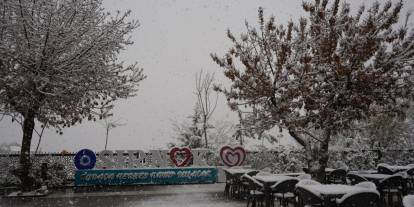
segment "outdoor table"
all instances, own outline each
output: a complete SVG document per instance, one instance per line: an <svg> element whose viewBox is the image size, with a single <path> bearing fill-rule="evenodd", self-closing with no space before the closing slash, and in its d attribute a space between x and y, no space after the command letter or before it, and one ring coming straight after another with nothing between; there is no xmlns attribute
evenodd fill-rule
<svg viewBox="0 0 414 207"><path fill-rule="evenodd" d="M290 176L277 174L272 174L268 175L257 175L252 177L263 184L264 186L264 191L265 197L266 207L269 207L273 205L274 204L270 203L274 201L271 198L271 193L272 191L271 186L278 182L289 179L295 179Z"/></svg>
<svg viewBox="0 0 414 207"><path fill-rule="evenodd" d="M395 172L405 171L409 169L413 168L413 166L408 166L407 164L407 166L391 165L386 165L388 166L384 166L386 167L392 171Z"/></svg>
<svg viewBox="0 0 414 207"><path fill-rule="evenodd" d="M373 182L377 185L378 185L380 181L393 175L383 174L358 174L358 175L367 179L368 180Z"/></svg>
<svg viewBox="0 0 414 207"><path fill-rule="evenodd" d="M301 188L303 188L308 191L315 193L317 195L321 196L324 202L324 206L335 206L336 204L336 198L339 198L348 193L354 192L357 191L367 191L367 189L362 187L354 186L339 184L321 184L319 185L300 185L296 187Z"/></svg>
<svg viewBox="0 0 414 207"><path fill-rule="evenodd" d="M301 175L305 175L307 173L302 172L298 172L296 173L286 173L276 174L279 175L288 176L293 177L297 177Z"/></svg>

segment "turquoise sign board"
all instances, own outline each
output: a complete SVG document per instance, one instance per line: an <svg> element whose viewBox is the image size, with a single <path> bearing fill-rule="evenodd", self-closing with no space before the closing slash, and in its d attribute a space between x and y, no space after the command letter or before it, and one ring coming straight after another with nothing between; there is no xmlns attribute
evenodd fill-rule
<svg viewBox="0 0 414 207"><path fill-rule="evenodd" d="M185 184L208 183L215 183L217 179L217 169L213 167L185 167L181 168L153 168L131 169L104 169L82 170L77 170L75 173L75 185L78 186L101 185L122 185L145 184Z"/></svg>

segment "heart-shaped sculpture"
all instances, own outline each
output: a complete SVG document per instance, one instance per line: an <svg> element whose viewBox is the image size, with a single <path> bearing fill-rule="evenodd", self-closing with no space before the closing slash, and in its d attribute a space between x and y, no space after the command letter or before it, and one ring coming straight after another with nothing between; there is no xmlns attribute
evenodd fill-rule
<svg viewBox="0 0 414 207"><path fill-rule="evenodd" d="M187 147L182 148L176 147L175 147L171 149L169 153L171 161L178 167L181 167L188 166L193 156L191 150ZM177 160L178 156L176 155L182 155L183 157L183 159Z"/></svg>
<svg viewBox="0 0 414 207"><path fill-rule="evenodd" d="M243 147L238 146L233 148L229 146L223 146L220 150L220 157L224 164L229 167L237 166L241 166L245 160L246 156L246 152Z"/></svg>

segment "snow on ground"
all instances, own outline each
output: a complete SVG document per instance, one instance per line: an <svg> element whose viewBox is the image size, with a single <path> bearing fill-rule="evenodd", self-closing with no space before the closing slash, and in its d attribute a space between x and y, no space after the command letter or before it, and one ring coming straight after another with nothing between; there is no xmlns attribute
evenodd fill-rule
<svg viewBox="0 0 414 207"><path fill-rule="evenodd" d="M0 198L0 207L27 207L31 206L42 207L70 207L74 206L81 207L94 207L98 206L103 207L152 207L241 207L246 205L245 202L241 202L232 200L228 200L222 196L224 188L224 184L210 184L206 185L188 185L166 186L153 186L135 187L133 190L129 187L114 190L110 188L103 190L91 192L75 193L71 190L67 190L55 193L43 198L6 198Z"/></svg>

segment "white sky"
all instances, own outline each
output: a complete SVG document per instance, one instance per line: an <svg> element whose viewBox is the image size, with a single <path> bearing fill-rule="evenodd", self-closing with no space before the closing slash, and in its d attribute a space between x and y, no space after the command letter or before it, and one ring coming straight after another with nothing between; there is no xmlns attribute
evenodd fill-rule
<svg viewBox="0 0 414 207"><path fill-rule="evenodd" d="M226 35L226 31L229 27L236 36L245 31L244 23L246 19L251 24L257 24L257 10L259 6L264 7L265 16L274 15L277 23L285 23L290 19L294 20L304 14L301 8L301 0L138 0L104 0L106 8L111 12L118 10L124 11L128 9L132 10L132 18L138 19L141 25L132 35L135 44L127 49L122 55L120 59L128 63L137 61L144 71L148 78L142 82L136 97L116 102L114 119L118 119L127 125L116 128L111 131L109 149L144 149L165 148L168 142L175 141L171 123L175 120L181 122L192 113L196 99L193 93L195 84L194 77L195 73L202 69L215 73L218 80L223 82L225 80L221 69L210 59L210 53L224 54L231 45ZM95 150L103 150L105 142L105 130L102 124L84 122L84 124L64 130L64 135L57 135L52 129L45 132L41 146L43 151L60 151L64 149L71 151L77 151L83 148L89 148ZM0 142L21 142L21 130L20 126L5 119L0 124ZM236 115L227 108L225 100L221 95L217 109L212 120L225 120L236 121ZM363 2L367 5L372 4L373 0L348 0L354 9ZM404 12L414 9L414 0L406 0ZM285 138L281 143L290 143L289 138ZM34 135L33 144L37 143L37 137ZM410 27L413 28L413 20Z"/></svg>

